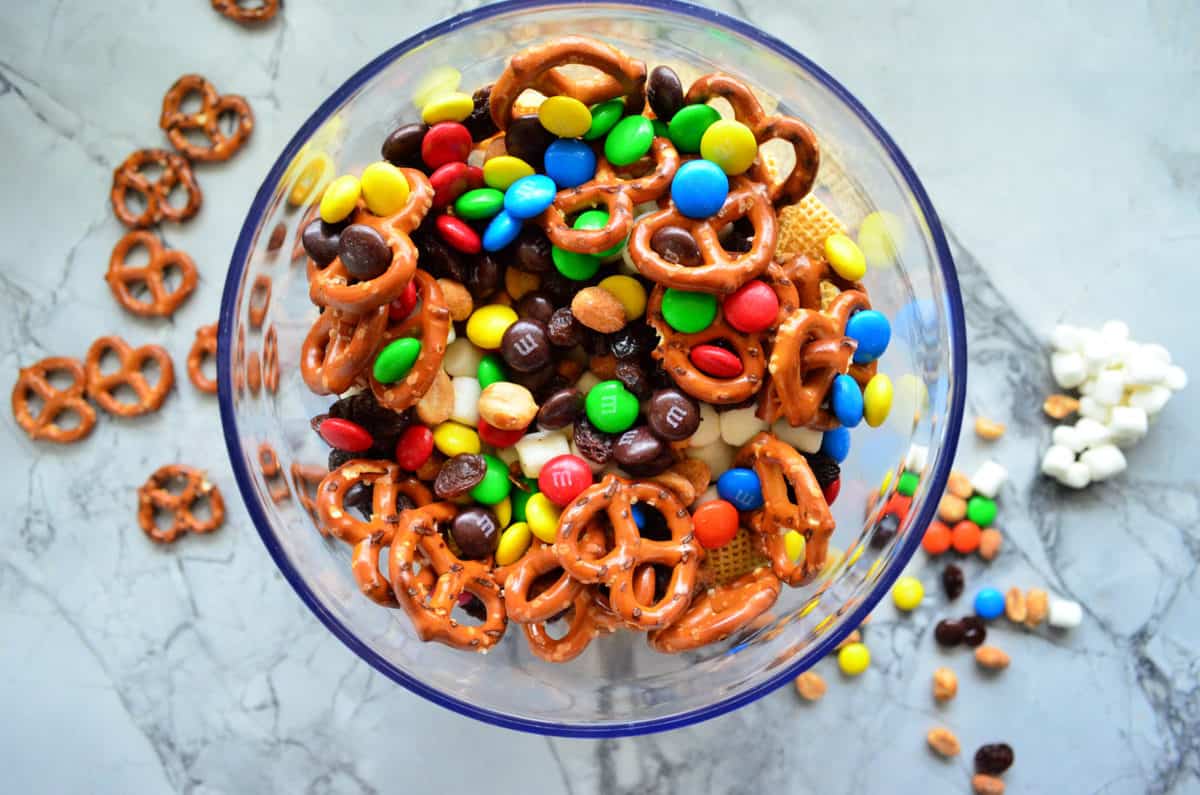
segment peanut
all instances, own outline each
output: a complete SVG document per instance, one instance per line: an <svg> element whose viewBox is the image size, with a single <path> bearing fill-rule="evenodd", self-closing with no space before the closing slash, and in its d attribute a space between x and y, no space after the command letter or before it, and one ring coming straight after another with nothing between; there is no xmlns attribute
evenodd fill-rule
<svg viewBox="0 0 1200 795"><path fill-rule="evenodd" d="M965 500L951 494L944 494L939 503L938 513L943 522L952 525L962 520L966 516L967 504Z"/></svg>
<svg viewBox="0 0 1200 795"><path fill-rule="evenodd" d="M999 551L1002 545L1002 534L997 530L993 528L989 528L982 531L980 538L980 544L978 550L979 555L984 559L989 561L995 558Z"/></svg>
<svg viewBox="0 0 1200 795"><path fill-rule="evenodd" d="M947 487L947 493L964 500L969 499L972 495L974 490L968 477L958 470L952 470L949 477Z"/></svg>
<svg viewBox="0 0 1200 795"><path fill-rule="evenodd" d="M804 699L808 701L815 701L820 699L827 691L827 684L821 676L813 671L806 671L798 676L794 682L797 693Z"/></svg>
<svg viewBox="0 0 1200 795"><path fill-rule="evenodd" d="M996 647L988 645L978 647L975 651L975 658L977 663L984 668L991 670L1001 670L1007 668L1010 663L1010 657L1003 651Z"/></svg>
<svg viewBox="0 0 1200 795"><path fill-rule="evenodd" d="M985 417L976 417L974 428L977 436L983 439L991 441L998 439L1005 433L1006 427L1003 423L997 422Z"/></svg>
<svg viewBox="0 0 1200 795"><path fill-rule="evenodd" d="M953 732L943 727L937 727L930 730L927 734L927 741L931 749L943 757L949 758L958 755L961 749L960 742Z"/></svg>
<svg viewBox="0 0 1200 795"><path fill-rule="evenodd" d="M416 411L418 418L424 423L431 426L439 424L449 419L453 410L454 394L450 377L444 370L440 370L429 388L417 404Z"/></svg>
<svg viewBox="0 0 1200 795"><path fill-rule="evenodd" d="M514 267L508 267L505 271L505 288L510 297L514 300L518 300L526 294L540 287L541 279L537 274L527 272Z"/></svg>
<svg viewBox="0 0 1200 795"><path fill-rule="evenodd" d="M933 694L936 701L943 702L953 699L957 692L958 684L957 677L953 670L943 667L939 667L933 673Z"/></svg>
<svg viewBox="0 0 1200 795"><path fill-rule="evenodd" d="M626 318L623 304L612 293L598 286L591 286L579 291L571 301L571 311L579 322L589 328L602 333L613 333L624 327Z"/></svg>
<svg viewBox="0 0 1200 795"><path fill-rule="evenodd" d="M1027 617L1027 610L1025 594L1020 588L1014 587L1010 587L1006 593L1005 600L1005 613L1007 618L1014 623L1023 623Z"/></svg>
<svg viewBox="0 0 1200 795"><path fill-rule="evenodd" d="M1045 399L1042 407L1045 414L1055 420L1061 420L1078 411L1079 407L1079 400L1070 396L1063 394L1052 394Z"/></svg>
<svg viewBox="0 0 1200 795"><path fill-rule="evenodd" d="M473 298L465 286L459 282L445 278L441 278L436 281L442 290L444 298L453 321L466 321L474 310Z"/></svg>
<svg viewBox="0 0 1200 795"><path fill-rule="evenodd" d="M1026 596L1026 617L1024 622L1027 627L1033 628L1039 625L1046 619L1048 612L1048 593L1041 589L1030 589Z"/></svg>
<svg viewBox="0 0 1200 795"><path fill-rule="evenodd" d="M976 795L1003 795L1005 789L1005 785L1002 779L993 776L982 774L975 774L972 778L972 786L973 790Z"/></svg>
<svg viewBox="0 0 1200 795"><path fill-rule="evenodd" d="M478 401L479 416L494 428L506 431L517 431L528 427L537 415L538 405L530 391L521 385L508 382L494 382L483 390Z"/></svg>

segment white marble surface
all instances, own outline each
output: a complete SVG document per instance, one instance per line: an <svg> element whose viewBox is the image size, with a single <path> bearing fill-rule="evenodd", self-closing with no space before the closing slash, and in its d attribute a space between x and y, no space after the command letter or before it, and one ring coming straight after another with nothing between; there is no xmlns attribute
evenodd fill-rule
<svg viewBox="0 0 1200 795"><path fill-rule="evenodd" d="M1005 675L986 682L964 656L937 653L930 634L944 607L936 597L907 619L881 608L866 636L877 663L861 680L843 681L830 661L819 666L832 685L823 703L802 706L788 689L704 726L646 738L603 742L551 740L493 729L433 707L374 673L320 627L274 570L240 503L217 433L215 401L184 386L151 418L128 422L104 419L88 441L63 450L32 444L5 415L0 441L10 485L0 498L6 542L0 556L0 767L10 792L451 792L483 787L500 792L967 792L970 753L981 741L1008 740L1016 749L1010 792L1200 792L1200 624L1200 492L1189 393L1172 404L1119 483L1072 496L1032 476L1048 428L1036 408L1050 383L1039 337L1060 317L1087 324L1124 317L1139 338L1165 342L1190 372L1200 374L1200 344L1183 329L1200 282L1200 48L1200 6L1182 0L1134 3L879 4L862 0L821 5L720 3L807 53L845 83L886 125L918 169L952 236L967 298L971 337L970 408L1010 422L1009 435L990 451L1014 472L1001 507L1008 544L985 578L997 584L1046 585L1085 604L1085 625L1069 635L996 629L993 636L1015 659ZM300 120L341 80L380 50L463 6L459 3L289 3L275 23L250 33L213 14L207 2L53 0L10 10L0 28L0 138L4 245L0 252L0 371L55 353L79 356L102 331L163 343L181 363L196 326L214 320L226 261L253 187ZM120 230L106 201L110 172L135 147L159 143L156 111L165 87L185 71L198 71L252 101L259 123L249 148L226 165L201 168L206 207L193 223L166 229L170 242L191 252L201 269L200 289L171 322L135 322L116 308L101 277ZM133 490L159 463L180 458L209 469L228 497L229 518L222 532L166 549L151 546L135 527ZM962 760L943 764L925 751L923 733L936 722L954 728L967 749ZM927 694L930 671L947 661L961 673L960 698L944 709ZM959 454L968 466L986 454L968 437ZM934 595L937 568L915 566ZM970 583L983 582L977 562L967 568Z"/></svg>

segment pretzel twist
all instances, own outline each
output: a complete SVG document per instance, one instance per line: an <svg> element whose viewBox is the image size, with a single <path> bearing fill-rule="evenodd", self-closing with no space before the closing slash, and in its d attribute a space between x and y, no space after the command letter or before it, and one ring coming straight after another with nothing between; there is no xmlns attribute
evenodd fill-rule
<svg viewBox="0 0 1200 795"><path fill-rule="evenodd" d="M242 146L253 130L254 118L249 105L243 97L236 95L220 95L209 81L200 75L188 74L178 79L164 96L159 125L178 152L193 161L212 162L227 160ZM185 99L193 92L200 94L201 108L197 113L185 113L182 108ZM237 120L233 133L227 136L219 125L220 119L225 114L233 114ZM190 129L199 131L210 141L208 146L195 145L186 134Z"/></svg>
<svg viewBox="0 0 1200 795"><path fill-rule="evenodd" d="M352 315L328 308L317 318L302 344L300 369L302 377L308 387L317 394L340 393L349 388L359 374L373 359L388 322L388 306L381 306L363 315Z"/></svg>
<svg viewBox="0 0 1200 795"><path fill-rule="evenodd" d="M264 336L262 354L263 386L273 394L277 392L280 376L277 333L274 325L270 325Z"/></svg>
<svg viewBox="0 0 1200 795"><path fill-rule="evenodd" d="M126 309L140 316L170 316L195 289L197 282L197 272L194 261L180 249L166 249L155 234L147 230L131 230L121 238L113 249L105 279L118 302ZM139 245L145 248L149 256L149 262L143 266L132 266L125 263L129 252ZM177 268L181 276L179 285L173 290L167 290L165 272L172 267ZM151 295L149 301L140 299L133 294L132 285L143 283Z"/></svg>
<svg viewBox="0 0 1200 795"><path fill-rule="evenodd" d="M265 319L270 304L272 288L272 280L268 274L260 274L255 277L247 302L248 321L251 327L256 329L261 327Z"/></svg>
<svg viewBox="0 0 1200 795"><path fill-rule="evenodd" d="M275 16L279 9L281 0L263 0L262 5L257 7L244 7L240 5L239 0L212 0L212 7L221 14L242 24L252 24L266 22Z"/></svg>
<svg viewBox="0 0 1200 795"><path fill-rule="evenodd" d="M424 271L419 270L413 275L421 305L419 310L396 326L385 329L380 347L400 338L420 336L420 354L409 371L401 381L389 384L378 382L372 370L367 374L372 391L380 405L396 411L401 411L415 405L430 388L439 373L446 349L450 319L449 309L442 290L435 279Z"/></svg>
<svg viewBox="0 0 1200 795"><path fill-rule="evenodd" d="M11 395L12 412L17 423L31 438L59 443L70 443L86 437L93 430L96 420L95 411L85 398L86 378L84 367L77 360L65 357L50 357L21 369ZM73 380L68 387L59 390L50 383L50 374L57 371L67 372ZM56 421L65 412L74 412L79 418L79 424L69 429L61 427ZM41 400L41 406L36 416L30 411L29 400L32 395Z"/></svg>
<svg viewBox="0 0 1200 795"><path fill-rule="evenodd" d="M106 336L97 339L89 348L84 363L88 395L108 413L126 417L137 416L155 411L162 406L174 382L174 370L169 354L162 346L150 345L133 348L118 336ZM109 350L117 356L119 363L118 371L105 375L101 373L101 359ZM160 369L158 381L152 386L140 370L148 359L155 361ZM120 385L128 386L138 398L135 403L121 402L112 392Z"/></svg>
<svg viewBox="0 0 1200 795"><path fill-rule="evenodd" d="M152 540L162 543L173 543L183 532L206 533L215 530L222 524L224 517L223 499L219 490L201 471L185 465L174 464L164 466L154 472L138 490L138 523L141 528ZM192 511L194 503L207 497L211 516L205 520L198 519ZM155 515L159 510L172 514L172 521L169 527L161 528L157 525ZM169 482L181 477L184 482L183 490L178 494L172 494L167 487Z"/></svg>
<svg viewBox="0 0 1200 795"><path fill-rule="evenodd" d="M179 154L159 149L144 149L133 152L114 172L110 196L115 215L122 223L131 228L148 227L165 219L180 222L195 215L202 203L202 194L188 161ZM187 195L187 202L183 208L173 207L168 201L168 197L175 185L182 185ZM140 214L135 214L127 205L126 198L130 191L141 194L146 206ZM161 167L162 173L153 182L141 173L142 166L153 163Z"/></svg>
<svg viewBox="0 0 1200 795"><path fill-rule="evenodd" d="M781 591L781 581L770 568L762 567L723 585L717 585L699 594L685 614L669 627L649 633L648 642L657 652L674 653L697 648L724 640L734 633L746 627L774 605Z"/></svg>

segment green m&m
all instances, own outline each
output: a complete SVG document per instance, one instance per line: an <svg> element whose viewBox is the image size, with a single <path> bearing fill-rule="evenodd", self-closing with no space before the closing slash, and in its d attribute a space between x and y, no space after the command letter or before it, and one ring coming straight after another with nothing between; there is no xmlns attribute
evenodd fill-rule
<svg viewBox="0 0 1200 795"><path fill-rule="evenodd" d="M664 291L661 308L664 319L674 329L682 333L694 333L704 330L715 320L717 309L717 298L711 294L685 291L669 288Z"/></svg>
<svg viewBox="0 0 1200 795"><path fill-rule="evenodd" d="M584 140L596 140L607 134L619 121L624 111L624 100L620 97L595 105L591 109L592 119L590 128L583 136Z"/></svg>
<svg viewBox="0 0 1200 795"><path fill-rule="evenodd" d="M712 124L720 120L720 113L710 105L697 104L686 106L677 112L668 125L668 134L676 149L681 153L699 153L702 136Z"/></svg>
<svg viewBox="0 0 1200 795"><path fill-rule="evenodd" d="M967 511L967 518L981 528L987 528L991 526L997 516L997 504L991 499L978 494L968 500Z"/></svg>
<svg viewBox="0 0 1200 795"><path fill-rule="evenodd" d="M653 142L654 132L651 120L644 116L626 116L612 129L605 140L604 149L605 158L613 165L619 167L633 164L649 152Z"/></svg>
<svg viewBox="0 0 1200 795"><path fill-rule="evenodd" d="M576 281L585 281L593 276L600 268L600 259L597 255L569 251L556 246L552 246L551 253L552 260L557 270L566 278Z"/></svg>
<svg viewBox="0 0 1200 795"><path fill-rule="evenodd" d="M578 216L573 224L573 229L589 230L602 229L608 224L610 216L607 211L600 209L594 209L583 212ZM624 240L611 248L596 255L602 259L610 257L619 253L625 244Z"/></svg>
<svg viewBox="0 0 1200 795"><path fill-rule="evenodd" d="M467 220L481 220L493 217L503 208L504 198L504 193L493 188L480 188L464 192L455 202L454 207L456 215Z"/></svg>
<svg viewBox="0 0 1200 795"><path fill-rule="evenodd" d="M919 476L914 472L905 471L900 477L897 484L897 490L902 496L911 497L914 495L919 482Z"/></svg>
<svg viewBox="0 0 1200 795"><path fill-rule="evenodd" d="M411 369L420 355L421 349L421 342L414 338L402 338L390 342L376 357L373 367L373 374L376 380L385 384L395 383L403 378Z"/></svg>
<svg viewBox="0 0 1200 795"><path fill-rule="evenodd" d="M667 124L658 119L651 120L655 137L662 137L669 138L669 129Z"/></svg>
<svg viewBox="0 0 1200 795"><path fill-rule="evenodd" d="M477 368L477 379L482 390L493 383L507 381L507 375L501 356L490 352L482 358Z"/></svg>
<svg viewBox="0 0 1200 795"><path fill-rule="evenodd" d="M485 453L486 470L482 481L472 488L469 493L472 498L483 505L494 505L501 502L509 495L512 485L509 479L507 466L498 457Z"/></svg>
<svg viewBox="0 0 1200 795"><path fill-rule="evenodd" d="M512 517L512 522L521 522L526 521L526 505L531 497L538 491L537 479L522 477L522 485L515 485L511 493Z"/></svg>
<svg viewBox="0 0 1200 795"><path fill-rule="evenodd" d="M637 398L618 380L608 380L596 384L587 395L585 402L585 412L589 421L598 429L606 433L620 433L632 427L638 417L639 405Z"/></svg>

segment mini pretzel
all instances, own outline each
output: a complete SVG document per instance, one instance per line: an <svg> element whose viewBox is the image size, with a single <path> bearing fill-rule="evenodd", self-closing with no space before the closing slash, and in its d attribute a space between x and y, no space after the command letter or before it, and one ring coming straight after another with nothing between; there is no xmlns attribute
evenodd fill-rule
<svg viewBox="0 0 1200 795"><path fill-rule="evenodd" d="M580 590L571 603L562 619L569 622L567 630L561 637L555 638L551 636L544 622L526 624L521 627L533 655L549 662L562 663L573 659L581 654L598 634L614 631L620 625L599 607L593 596L594 586L581 586Z"/></svg>
<svg viewBox="0 0 1200 795"><path fill-rule="evenodd" d="M264 274L260 274L255 277L247 303L248 319L251 327L256 329L261 327L265 319L270 302L272 284L270 276Z"/></svg>
<svg viewBox="0 0 1200 795"><path fill-rule="evenodd" d="M713 216L703 219L687 218L671 205L642 218L634 224L629 246L630 255L641 274L667 287L685 290L724 294L731 293L764 271L773 259L778 236L776 217L765 186L740 177L732 179L731 189L720 210ZM652 248L650 242L654 233L667 226L676 226L686 230L695 238L705 264L693 267L667 261ZM755 232L750 250L740 254L730 254L720 244L719 233L725 226L743 217L749 217Z"/></svg>
<svg viewBox="0 0 1200 795"><path fill-rule="evenodd" d="M499 587L494 582L490 571L491 561L463 560L453 554L439 531L438 525L450 522L458 512L453 503L441 502L403 512L390 546L389 573L397 600L411 619L418 636L423 641L435 640L455 648L485 651L495 645L504 634L507 622ZM461 625L451 615L462 593L470 593L481 602L487 614L480 626ZM431 584L428 577L420 575L432 570L436 578ZM420 563L420 574L413 569Z"/></svg>
<svg viewBox="0 0 1200 795"><path fill-rule="evenodd" d="M162 543L173 543L182 532L207 533L218 528L223 523L224 515L223 498L218 488L208 480L201 471L185 465L174 464L161 467L138 489L138 522L140 527L152 540ZM211 516L206 520L198 520L192 511L195 501L208 498ZM158 527L155 520L156 511L170 512L174 516L171 525L165 529ZM178 478L184 479L184 488L180 494L172 494L167 487L169 483Z"/></svg>
<svg viewBox="0 0 1200 795"><path fill-rule="evenodd" d="M340 393L349 388L362 370L371 362L388 322L388 306L381 306L359 317L328 308L315 321L304 341L301 350L301 374L307 386L317 394Z"/></svg>
<svg viewBox="0 0 1200 795"><path fill-rule="evenodd" d="M129 311L142 316L170 316L192 292L197 285L197 271L192 259L181 250L164 248L157 236L148 230L132 230L122 237L113 249L105 278L118 302ZM140 245L147 250L149 261L145 266L132 266L124 263L131 249ZM165 283L165 271L171 267L177 268L181 275L180 285L169 292ZM134 296L131 286L143 282L151 295L148 302Z"/></svg>
<svg viewBox="0 0 1200 795"><path fill-rule="evenodd" d="M380 559L384 549L389 547L394 536L394 526L384 526L386 528L377 530L354 544L351 556L351 571L362 593L374 601L385 606L394 607L398 605L391 582L380 570ZM432 503L432 494L425 486L415 479L406 479L394 484L397 493L407 495L416 506L420 507Z"/></svg>
<svg viewBox="0 0 1200 795"><path fill-rule="evenodd" d="M819 147L815 134L806 124L792 117L777 115L767 116L758 100L746 84L726 74L714 73L698 78L689 89L686 99L688 104L704 104L715 97L722 97L729 101L738 121L750 128L759 144L775 139L783 139L793 146L796 160L793 170L785 177L773 174L761 152L752 167L751 175L754 180L767 186L771 201L777 205L797 203L810 192L815 181L820 163Z"/></svg>
<svg viewBox="0 0 1200 795"><path fill-rule="evenodd" d="M221 14L242 24L251 24L269 21L278 12L280 5L280 0L262 0L262 5L258 7L243 7L238 0L212 0L212 7Z"/></svg>
<svg viewBox="0 0 1200 795"><path fill-rule="evenodd" d="M489 96L491 117L499 130L506 130L512 115L513 105L525 90L533 89L547 96L565 95L573 97L588 106L620 96L625 96L625 114L641 114L645 104L646 69L644 63L631 58L612 46L594 39L578 36L566 36L550 42L530 47L512 56L507 67L493 85ZM561 67L570 64L584 64L604 73L601 78L581 80L566 73Z"/></svg>
<svg viewBox="0 0 1200 795"><path fill-rule="evenodd" d="M724 640L734 633L748 626L774 605L781 591L780 579L769 568L762 567L727 584L714 586L698 595L684 615L667 628L650 632L647 641L657 652L676 653L697 648Z"/></svg>
<svg viewBox="0 0 1200 795"><path fill-rule="evenodd" d="M762 432L740 450L735 460L738 466L752 466L759 478L764 501L763 507L751 515L750 527L760 535L763 551L770 561L774 574L791 586L803 585L817 575L825 560L835 523L819 484L805 458L792 447L768 433ZM786 533L792 530L801 533L806 539L805 558L794 562L787 556L785 539ZM795 503L788 495L789 484L795 496Z"/></svg>
<svg viewBox="0 0 1200 795"><path fill-rule="evenodd" d="M401 211L389 216L376 216L368 212L362 201L351 222L372 227L381 234L392 250L392 262L386 271L375 278L351 283L349 273L339 257L310 276L310 296L314 303L352 313L361 314L389 303L401 293L411 279L416 266L418 251L408 235L418 227L432 205L433 189L427 177L417 169L401 168L410 185L409 199Z"/></svg>
<svg viewBox="0 0 1200 795"><path fill-rule="evenodd" d="M262 377L264 387L273 394L277 392L280 377L277 333L273 324L267 330L264 336L262 354Z"/></svg>
<svg viewBox="0 0 1200 795"><path fill-rule="evenodd" d="M98 339L89 348L84 363L88 395L109 413L126 417L137 416L155 411L162 405L174 382L174 370L169 354L161 346L149 345L133 348L121 338L116 336L106 336ZM119 358L119 369L111 374L102 374L100 365L103 355L110 350ZM160 372L157 383L151 386L141 370L147 360L154 360L159 366ZM124 384L132 389L138 398L136 403L120 402L113 393L114 388Z"/></svg>
<svg viewBox="0 0 1200 795"><path fill-rule="evenodd" d="M114 171L110 202L119 221L131 228L148 227L164 219L181 222L195 215L202 203L202 194L187 160L179 154L159 149L143 149L133 153ZM188 196L187 204L182 208L173 207L168 201L168 197L175 185L182 185ZM126 204L126 196L131 190L143 196L146 206L140 214L135 214ZM141 167L151 163L159 165L163 171L153 182L140 173Z"/></svg>
<svg viewBox="0 0 1200 795"><path fill-rule="evenodd" d="M439 372L445 352L450 320L450 313L441 288L433 277L426 272L418 270L413 274L421 304L420 310L404 320L395 328L388 328L384 333L381 347L399 338L420 336L421 347L418 359L401 381L389 384L378 382L372 370L367 373L372 391L380 405L396 411L401 411L415 405L429 389Z"/></svg>
<svg viewBox="0 0 1200 795"><path fill-rule="evenodd" d="M295 494L301 506L310 516L317 525L323 536L328 534L320 523L314 500L321 481L328 475L328 471L322 466L300 464L295 462L289 467Z"/></svg>
<svg viewBox="0 0 1200 795"><path fill-rule="evenodd" d="M87 436L95 426L96 412L84 397L86 382L84 368L77 360L65 357L50 357L21 369L11 395L12 412L17 423L32 439L64 443L77 441ZM72 383L63 390L56 389L50 382L49 375L57 370L71 374ZM56 420L65 412L74 412L79 418L79 424L75 428L66 429L58 425ZM29 406L31 393L43 401L38 414L34 417Z"/></svg>
<svg viewBox="0 0 1200 795"><path fill-rule="evenodd" d="M262 367L259 352L255 350L251 350L245 357L245 381L251 392L256 395L259 393L262 383Z"/></svg>
<svg viewBox="0 0 1200 795"><path fill-rule="evenodd" d="M622 177L630 170L614 168L605 158L600 157L594 178L580 186L559 191L554 202L541 217L541 224L553 244L569 251L596 254L623 243L629 235L634 222L633 213L635 205L658 199L668 191L679 164L679 156L668 138L656 137L652 145L653 170L639 177ZM599 204L605 205L609 218L605 226L598 229L574 229L567 221L566 217Z"/></svg>
<svg viewBox="0 0 1200 795"><path fill-rule="evenodd" d="M661 310L664 287L656 286L651 295L646 314L647 322L657 330L661 339L652 356L661 362L677 385L689 395L709 403L724 404L738 403L754 395L761 387L766 370L765 357L760 336L737 331L725 321L722 310L718 307L716 319L707 328L695 333L677 332L666 322ZM721 340L728 342L743 364L743 372L732 378L719 378L702 372L690 361L689 354L694 346L711 342Z"/></svg>
<svg viewBox="0 0 1200 795"><path fill-rule="evenodd" d="M280 503L291 495L285 478L280 478L281 469L275 449L267 441L259 444L258 455L260 470L270 489L270 496L273 502Z"/></svg>
<svg viewBox="0 0 1200 795"><path fill-rule="evenodd" d="M685 611L690 601L703 551L694 538L690 514L673 493L659 485L646 482L630 482L608 474L601 482L588 488L566 508L562 515L554 548L563 570L583 583L604 583L609 587L611 608L630 626L641 629L656 629L669 625ZM672 568L672 574L662 599L650 604L642 603L634 591L635 568L643 564L659 564ZM642 537L632 517L631 505L639 501L661 512L671 534L670 541L656 541ZM613 529L613 547L605 554L596 557L586 548L589 526L599 519L600 511L606 511Z"/></svg>
<svg viewBox="0 0 1200 795"><path fill-rule="evenodd" d="M199 327L196 332L194 341L187 358L187 370L189 379L196 388L204 392L215 394L218 388L217 381L207 378L202 370L205 357L217 355L217 323Z"/></svg>
<svg viewBox="0 0 1200 795"><path fill-rule="evenodd" d="M492 572L498 583L502 585L506 612L510 619L519 623L533 623L547 621L569 609L584 586L562 570L552 545L543 544L539 542L514 564ZM585 549L589 555L598 556L604 553L604 534L600 528L594 526L588 529L589 534L585 541ZM550 586L535 595L531 592L540 577L556 570L561 571L561 576Z"/></svg>
<svg viewBox="0 0 1200 795"><path fill-rule="evenodd" d="M200 75L188 74L176 81L164 96L159 124L174 147L190 160L206 162L224 161L234 154L251 134L254 124L253 113L245 99L237 95L220 95L212 84ZM182 104L193 91L200 94L202 106L199 112L193 114L183 113ZM221 129L219 123L221 115L233 113L237 118L237 125L232 135L226 135ZM211 143L207 146L199 146L191 142L186 135L187 130L200 130Z"/></svg>

